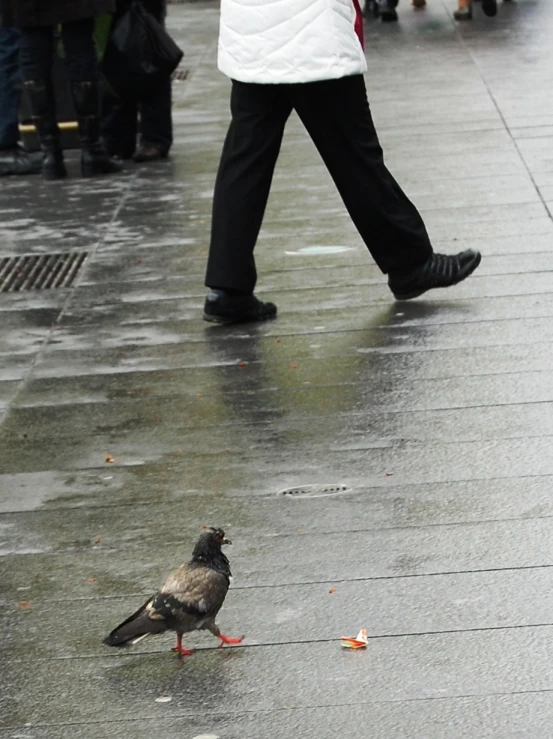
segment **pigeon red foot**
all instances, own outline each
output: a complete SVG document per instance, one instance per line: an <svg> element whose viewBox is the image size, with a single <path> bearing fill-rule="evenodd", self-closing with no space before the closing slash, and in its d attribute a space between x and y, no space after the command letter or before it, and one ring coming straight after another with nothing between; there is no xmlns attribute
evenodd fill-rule
<svg viewBox="0 0 553 739"><path fill-rule="evenodd" d="M235 637L227 636L221 633L217 636L221 641L217 648L222 648L224 644L232 645L236 645L242 643L244 636L240 637Z"/></svg>
<svg viewBox="0 0 553 739"><path fill-rule="evenodd" d="M194 649L186 649L182 647L182 634L177 634L177 642L176 646L171 649L175 652L180 656L188 656L194 653Z"/></svg>

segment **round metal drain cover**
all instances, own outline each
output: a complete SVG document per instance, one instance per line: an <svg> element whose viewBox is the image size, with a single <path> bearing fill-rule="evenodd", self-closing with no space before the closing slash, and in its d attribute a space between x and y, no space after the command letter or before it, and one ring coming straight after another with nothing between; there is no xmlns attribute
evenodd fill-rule
<svg viewBox="0 0 553 739"><path fill-rule="evenodd" d="M337 495L351 491L351 488L342 484L313 484L309 485L306 485L288 488L279 491L276 495L292 498L301 498L323 497Z"/></svg>
<svg viewBox="0 0 553 739"><path fill-rule="evenodd" d="M321 255L321 256L345 252L348 251L353 250L353 247L342 245L315 245L298 248L300 249L285 252L286 255L303 255L307 256L314 255Z"/></svg>

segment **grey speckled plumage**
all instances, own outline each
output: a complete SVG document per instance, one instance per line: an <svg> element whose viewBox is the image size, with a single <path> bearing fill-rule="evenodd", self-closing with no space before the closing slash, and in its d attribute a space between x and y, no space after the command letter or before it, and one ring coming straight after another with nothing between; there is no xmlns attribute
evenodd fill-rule
<svg viewBox="0 0 553 739"><path fill-rule="evenodd" d="M228 637L221 633L215 622L216 617L223 604L229 587L231 575L229 561L221 549L222 545L231 543L220 528L209 527L199 538L194 548L191 560L174 571L167 579L159 591L150 598L133 614L113 630L104 640L104 645L121 647L133 644L149 635L173 631L177 632L177 644L173 651L183 655L190 654L193 650L182 649L182 635L191 631L206 629L221 640L220 647L224 644L239 644L244 637Z"/></svg>

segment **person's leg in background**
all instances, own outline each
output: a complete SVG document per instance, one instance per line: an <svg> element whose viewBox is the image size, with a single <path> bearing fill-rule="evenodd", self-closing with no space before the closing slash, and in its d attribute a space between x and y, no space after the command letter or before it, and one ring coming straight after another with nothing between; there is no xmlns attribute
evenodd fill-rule
<svg viewBox="0 0 553 739"><path fill-rule="evenodd" d="M109 154L125 160L130 159L134 156L137 145L138 115L138 104L133 101L121 99L105 85L102 91L101 132L103 142ZM112 24L115 25L126 11L126 4L118 2L116 12L113 17Z"/></svg>
<svg viewBox="0 0 553 739"><path fill-rule="evenodd" d="M54 36L52 27L27 27L21 31L20 57L24 88L31 111L31 115L44 156L42 172L45 179L59 179L66 176L60 133L56 118L55 99L52 78L52 69L54 50Z"/></svg>
<svg viewBox="0 0 553 739"><path fill-rule="evenodd" d="M225 323L271 318L276 315L276 305L259 301L253 294L257 276L253 252L261 226L268 198L275 166L279 153L285 125L291 111L291 106L282 90L283 85L264 85L233 82L231 96L232 120L225 140L214 191L211 239L205 283L211 290L206 300L203 319L214 322Z"/></svg>
<svg viewBox="0 0 553 739"><path fill-rule="evenodd" d="M160 87L156 94L147 100L141 102L139 106L141 131L140 144L133 159L138 162L151 161L167 157L173 140L172 121L172 83L170 78ZM144 7L159 21L164 23L166 12L166 0L143 0Z"/></svg>
<svg viewBox="0 0 553 739"><path fill-rule="evenodd" d="M26 151L20 146L18 122L22 87L21 73L19 60L20 38L20 33L17 29L4 27L0 15L0 167L0 176L12 174L29 174L39 172L42 168L42 154L32 154Z"/></svg>
<svg viewBox="0 0 553 739"><path fill-rule="evenodd" d="M458 283L472 273L480 261L480 253L469 250L453 256L434 254L424 223L417 209L404 193L385 165L382 151L372 119L362 74L335 80L290 86L292 103L323 159L340 193L353 222L382 272L388 275L390 288L397 299L411 299L431 288L448 286Z"/></svg>
<svg viewBox="0 0 553 739"><path fill-rule="evenodd" d="M65 55L65 64L68 74L72 99L77 114L82 154L81 161L82 176L90 176L121 172L122 163L111 158L106 151L100 139L100 97L98 61L94 39L94 18L88 18L67 23L62 26L62 38Z"/></svg>
<svg viewBox="0 0 553 739"><path fill-rule="evenodd" d="M136 150L138 106L131 101L122 100L106 90L102 96L102 108L101 129L102 139L109 154L125 160L130 159L134 156Z"/></svg>

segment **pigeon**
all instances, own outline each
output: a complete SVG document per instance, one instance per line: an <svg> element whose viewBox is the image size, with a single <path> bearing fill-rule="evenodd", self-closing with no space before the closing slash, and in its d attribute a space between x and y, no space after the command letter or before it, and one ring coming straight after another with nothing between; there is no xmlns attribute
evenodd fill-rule
<svg viewBox="0 0 553 739"><path fill-rule="evenodd" d="M201 534L194 548L191 560L174 571L167 579L159 591L147 600L145 604L113 630L102 642L108 646L119 647L131 645L150 635L173 631L177 633L177 642L172 651L182 656L192 654L194 650L182 648L182 637L184 633L206 629L221 640L219 648L226 644L240 644L244 637L230 637L221 633L215 619L225 599L231 578L229 561L221 549L222 544L232 544L221 528L205 527L207 531Z"/></svg>

